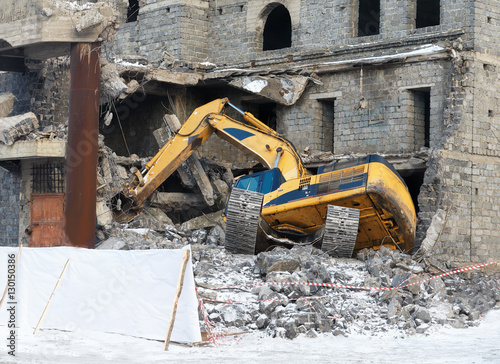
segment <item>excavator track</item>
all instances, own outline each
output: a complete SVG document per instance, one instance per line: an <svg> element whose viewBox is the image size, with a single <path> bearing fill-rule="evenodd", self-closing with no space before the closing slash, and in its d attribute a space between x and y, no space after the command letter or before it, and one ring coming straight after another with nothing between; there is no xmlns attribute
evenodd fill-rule
<svg viewBox="0 0 500 364"><path fill-rule="evenodd" d="M358 232L358 228L360 211L357 209L331 205L328 205L322 246L322 250L326 251L330 255L336 257L344 257L349 258L352 256Z"/></svg>
<svg viewBox="0 0 500 364"><path fill-rule="evenodd" d="M251 191L233 188L229 200L226 213L225 247L228 251L235 253L250 254L255 254L255 250L261 207L264 194Z"/></svg>

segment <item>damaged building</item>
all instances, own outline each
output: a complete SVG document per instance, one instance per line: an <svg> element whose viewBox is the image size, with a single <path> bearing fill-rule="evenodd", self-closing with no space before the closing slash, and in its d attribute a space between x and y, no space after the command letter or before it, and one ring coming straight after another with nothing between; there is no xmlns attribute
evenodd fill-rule
<svg viewBox="0 0 500 364"><path fill-rule="evenodd" d="M39 206L55 206L50 210L62 216L65 187L65 148L69 92L68 43L101 41L100 153L116 154L124 181L131 166L139 167L157 152L159 136L154 133L165 125L164 115L175 115L183 123L195 108L217 98L227 97L242 110L248 111L293 142L308 168L314 169L324 163L373 153L385 156L405 179L418 212L417 243L437 257L476 262L500 258L500 246L497 242L500 204L495 190L500 189L500 165L496 123L500 113L498 98L500 49L496 35L500 22L500 5L493 1L437 0L372 1L358 0L308 1L162 0L76 1L45 1L27 6L25 1L7 2L0 23L0 118L0 201L0 246L29 242ZM228 180L227 169L246 171L257 168L257 161L214 136L196 153L225 167L217 180ZM39 39L19 39L18 29L25 29L30 23ZM117 192L113 176L99 171L108 192ZM107 201L98 201L99 216L106 216Z"/></svg>

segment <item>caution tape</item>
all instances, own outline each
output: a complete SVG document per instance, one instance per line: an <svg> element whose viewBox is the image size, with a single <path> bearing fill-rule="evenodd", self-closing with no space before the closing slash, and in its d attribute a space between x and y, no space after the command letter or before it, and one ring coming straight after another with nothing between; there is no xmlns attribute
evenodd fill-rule
<svg viewBox="0 0 500 364"><path fill-rule="evenodd" d="M273 299L267 300L248 300L244 301L234 300L219 300L215 299L203 298L203 301L213 302L217 303L226 304L233 304L256 303L261 303L276 302L295 301L313 299L318 299L330 297L328 295L324 295L322 296L310 296L306 297L288 298Z"/></svg>
<svg viewBox="0 0 500 364"><path fill-rule="evenodd" d="M236 289L239 289L247 287L262 286L270 286L274 285L289 286L295 285L300 286L310 286L332 288L339 288L355 290L369 290L388 291L407 287L427 282L428 281L439 278L465 272L482 268L491 265L499 263L499 261L493 261L495 262L480 263L465 267L459 268L423 279L412 283L401 284L396 287L372 287L348 285L326 283L306 282L264 282L250 283L238 285L226 286L211 288L211 290ZM207 289L203 288L199 287L199 289Z"/></svg>

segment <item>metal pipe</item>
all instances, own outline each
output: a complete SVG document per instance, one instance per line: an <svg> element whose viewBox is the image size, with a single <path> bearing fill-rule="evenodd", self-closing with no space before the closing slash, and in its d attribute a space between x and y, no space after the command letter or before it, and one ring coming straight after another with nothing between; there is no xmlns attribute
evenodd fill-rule
<svg viewBox="0 0 500 364"><path fill-rule="evenodd" d="M231 107L236 111L240 113L241 115L245 115L245 112L244 112L228 101L227 104Z"/></svg>
<svg viewBox="0 0 500 364"><path fill-rule="evenodd" d="M100 43L85 44L80 43L72 45L70 63L70 94L67 151L67 173L65 213L66 225L66 244L73 246L91 248L95 247L97 167L98 133L100 84Z"/></svg>

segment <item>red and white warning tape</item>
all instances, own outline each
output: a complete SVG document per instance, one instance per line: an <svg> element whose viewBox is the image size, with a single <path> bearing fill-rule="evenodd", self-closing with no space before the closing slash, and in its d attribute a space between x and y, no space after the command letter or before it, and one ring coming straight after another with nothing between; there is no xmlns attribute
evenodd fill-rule
<svg viewBox="0 0 500 364"><path fill-rule="evenodd" d="M240 289L246 287L261 286L280 285L284 286L289 285L299 285L332 288L340 288L356 290L371 290L388 291L396 289L399 289L419 284L438 278L455 274L469 271L482 268L491 265L499 263L500 261L482 263L460 268L429 277L428 278L411 283L401 284L396 287L371 287L347 285L325 283L305 282L262 282L242 284L241 285L225 286L212 288L212 290L235 289ZM204 288L199 288L200 289L206 289Z"/></svg>

